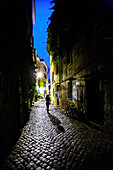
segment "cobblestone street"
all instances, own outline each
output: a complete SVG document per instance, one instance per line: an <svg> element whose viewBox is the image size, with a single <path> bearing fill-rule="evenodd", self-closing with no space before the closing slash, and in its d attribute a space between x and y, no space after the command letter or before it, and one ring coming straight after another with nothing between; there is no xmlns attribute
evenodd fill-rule
<svg viewBox="0 0 113 170"><path fill-rule="evenodd" d="M41 101L37 103L36 102L31 112L29 121L24 128L22 132L21 136L8 157L6 161L3 169L19 169L23 170L25 169L48 170L80 170L78 169L84 170L88 169L90 170L94 169L95 170L113 170L113 146L101 132L94 129L81 122L75 121L77 120L72 120L65 116L62 111L58 106L50 105L50 110L48 115L46 108L45 101Z"/></svg>

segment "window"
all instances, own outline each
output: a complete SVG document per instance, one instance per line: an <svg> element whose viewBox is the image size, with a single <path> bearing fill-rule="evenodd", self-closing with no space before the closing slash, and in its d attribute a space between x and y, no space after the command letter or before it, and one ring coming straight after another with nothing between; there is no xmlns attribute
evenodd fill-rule
<svg viewBox="0 0 113 170"><path fill-rule="evenodd" d="M46 67L44 65L44 71L46 71Z"/></svg>
<svg viewBox="0 0 113 170"><path fill-rule="evenodd" d="M70 49L68 47L67 52L67 64L71 63L70 62Z"/></svg>
<svg viewBox="0 0 113 170"><path fill-rule="evenodd" d="M38 81L38 85L40 86L40 78Z"/></svg>
<svg viewBox="0 0 113 170"><path fill-rule="evenodd" d="M45 74L44 73L44 78L47 79L47 75Z"/></svg>
<svg viewBox="0 0 113 170"><path fill-rule="evenodd" d="M52 72L52 82L54 82L54 72Z"/></svg>
<svg viewBox="0 0 113 170"><path fill-rule="evenodd" d="M40 69L40 63L38 61L37 65L38 63L38 69Z"/></svg>
<svg viewBox="0 0 113 170"><path fill-rule="evenodd" d="M68 83L68 98L72 99L72 81L71 81L69 82Z"/></svg>
<svg viewBox="0 0 113 170"><path fill-rule="evenodd" d="M56 66L56 74L58 74L58 63Z"/></svg>
<svg viewBox="0 0 113 170"><path fill-rule="evenodd" d="M69 46L67 49L67 64L71 63L72 61L72 50Z"/></svg>
<svg viewBox="0 0 113 170"><path fill-rule="evenodd" d="M53 89L53 97L54 95L54 87Z"/></svg>

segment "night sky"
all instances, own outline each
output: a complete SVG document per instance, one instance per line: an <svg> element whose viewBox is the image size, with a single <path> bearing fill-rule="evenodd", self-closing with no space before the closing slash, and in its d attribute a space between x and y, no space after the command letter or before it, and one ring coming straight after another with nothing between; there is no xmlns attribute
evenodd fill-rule
<svg viewBox="0 0 113 170"><path fill-rule="evenodd" d="M50 57L46 49L47 41L47 28L49 23L48 22L49 20L47 19L51 16L52 10L49 9L53 6L50 4L51 0L35 0L36 16L36 22L34 26L33 27L34 43L34 48L36 48L37 53L40 58L44 59L48 67L50 67Z"/></svg>

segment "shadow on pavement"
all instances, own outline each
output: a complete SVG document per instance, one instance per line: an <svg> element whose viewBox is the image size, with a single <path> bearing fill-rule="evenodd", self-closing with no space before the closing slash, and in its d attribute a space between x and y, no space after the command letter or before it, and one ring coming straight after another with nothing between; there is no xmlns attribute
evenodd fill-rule
<svg viewBox="0 0 113 170"><path fill-rule="evenodd" d="M59 124L61 124L61 121L56 117L48 112L48 117L49 115L50 121L51 121L53 125L57 126L57 129L61 132L65 132L65 130L63 126Z"/></svg>

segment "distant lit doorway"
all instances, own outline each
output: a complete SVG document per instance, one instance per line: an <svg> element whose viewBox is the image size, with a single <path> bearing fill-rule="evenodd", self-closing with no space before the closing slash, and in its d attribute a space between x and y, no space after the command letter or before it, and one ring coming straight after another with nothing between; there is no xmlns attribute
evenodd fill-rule
<svg viewBox="0 0 113 170"><path fill-rule="evenodd" d="M57 91L57 105L59 105L59 91Z"/></svg>
<svg viewBox="0 0 113 170"><path fill-rule="evenodd" d="M59 105L59 94L58 87L60 86L57 86L57 90L56 94L57 98L57 105Z"/></svg>

